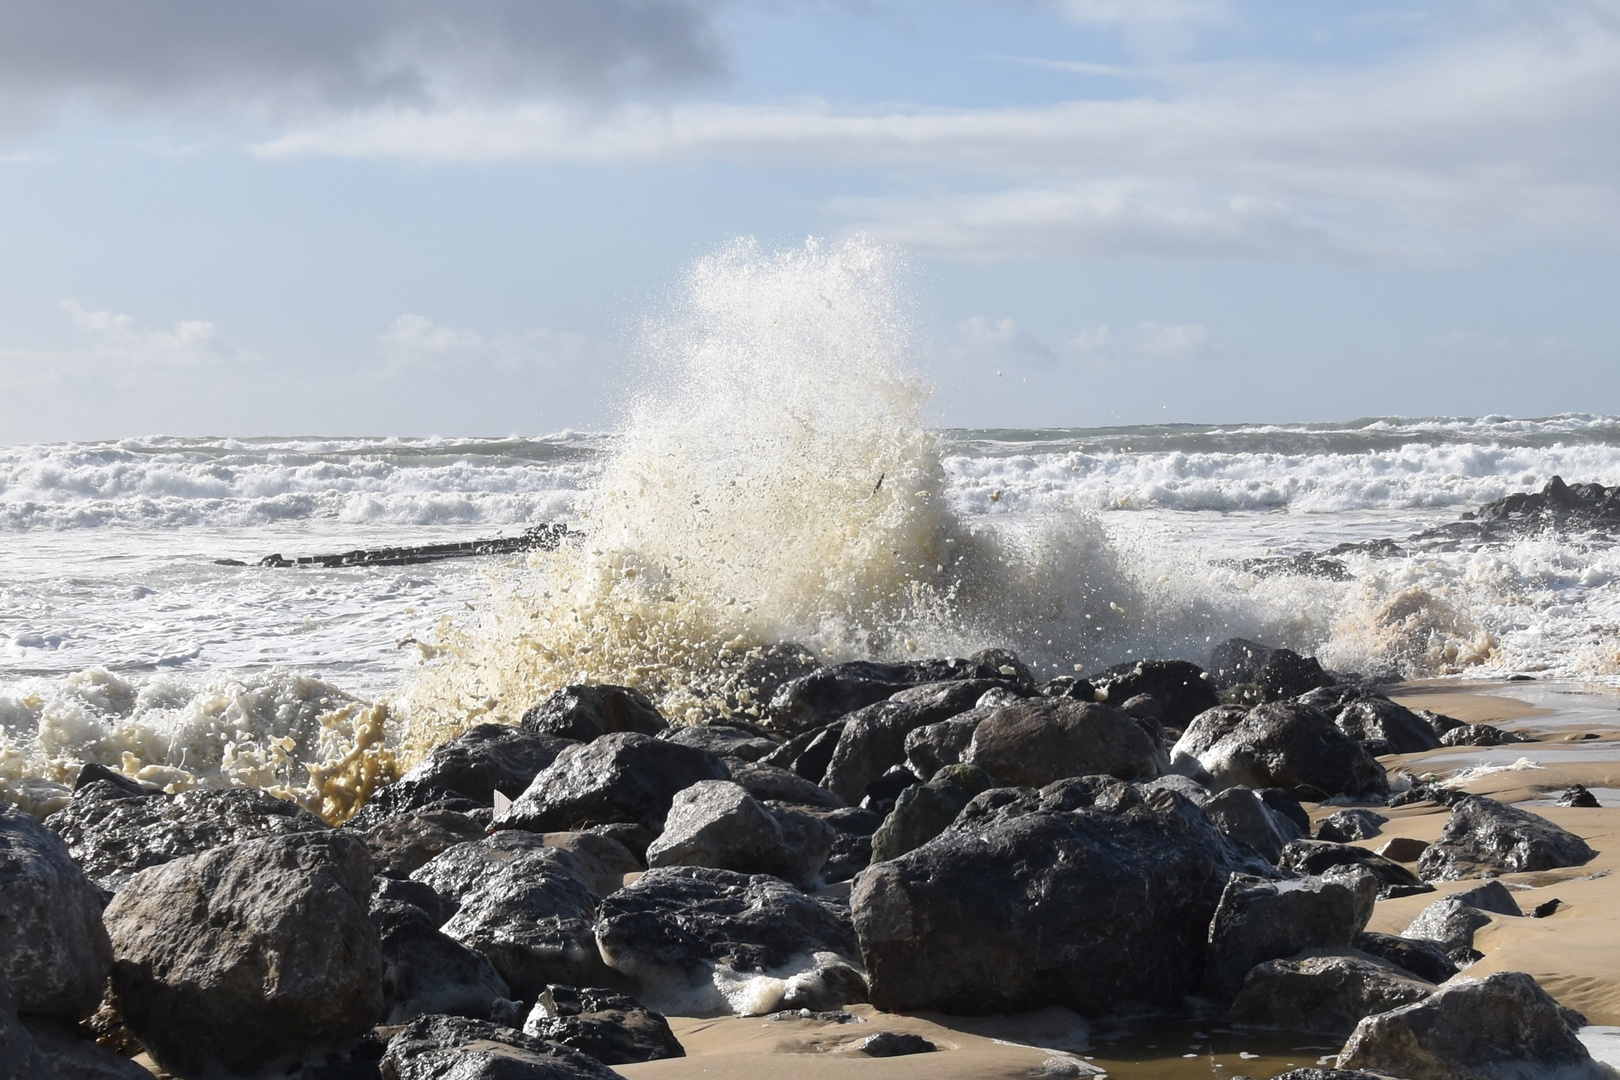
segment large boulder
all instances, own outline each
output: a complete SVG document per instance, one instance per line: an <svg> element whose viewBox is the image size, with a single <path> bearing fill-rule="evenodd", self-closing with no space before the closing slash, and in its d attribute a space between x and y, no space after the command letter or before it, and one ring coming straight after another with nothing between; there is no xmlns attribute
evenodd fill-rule
<svg viewBox="0 0 1620 1080"><path fill-rule="evenodd" d="M257 838L328 830L326 822L296 805L255 788L193 789L171 796L161 792L135 795L104 780L80 788L68 805L50 816L45 823L63 838L74 858L92 880L114 892L136 872L182 857Z"/></svg>
<svg viewBox="0 0 1620 1080"><path fill-rule="evenodd" d="M1323 874L1333 867L1359 866L1371 871L1381 883L1381 894L1385 897L1431 891L1433 887L1424 882L1404 866L1362 847L1319 840L1299 839L1286 845L1277 865L1298 875Z"/></svg>
<svg viewBox="0 0 1620 1080"><path fill-rule="evenodd" d="M1411 710L1374 691L1350 687L1326 687L1301 696L1301 703L1319 708L1347 735L1361 743L1374 755L1422 752L1440 747L1441 740L1433 725Z"/></svg>
<svg viewBox="0 0 1620 1080"><path fill-rule="evenodd" d="M821 668L781 685L770 700L769 713L774 727L793 735L830 723L849 713L887 699L901 691L927 683L968 679L1008 680L996 666L963 659L946 659L894 664L854 661Z"/></svg>
<svg viewBox="0 0 1620 1080"><path fill-rule="evenodd" d="M486 1021L450 1016L423 1016L411 1022L393 1035L379 1064L381 1080L621 1080L620 1074L577 1050Z"/></svg>
<svg viewBox="0 0 1620 1080"><path fill-rule="evenodd" d="M392 816L369 828L357 831L372 852L376 872L382 876L404 878L450 847L482 838L486 827L474 818L453 810L430 809Z"/></svg>
<svg viewBox="0 0 1620 1080"><path fill-rule="evenodd" d="M383 960L384 1024L397 1025L422 1015L447 1014L489 1019L497 1001L511 998L511 990L485 957L442 933L432 915L423 908L397 900L373 899L370 910L373 921L378 927Z"/></svg>
<svg viewBox="0 0 1620 1080"><path fill-rule="evenodd" d="M578 1050L606 1066L684 1057L685 1052L664 1017L631 998L608 989L550 986L540 996L524 1024L524 1033Z"/></svg>
<svg viewBox="0 0 1620 1080"><path fill-rule="evenodd" d="M917 776L931 777L945 766L961 763L967 753L977 726L995 712L997 707L977 707L947 719L915 729L907 735L904 743L906 765Z"/></svg>
<svg viewBox="0 0 1620 1080"><path fill-rule="evenodd" d="M1208 672L1217 690L1224 690L1244 684L1258 684L1260 670L1276 648L1246 639L1233 637L1225 640L1215 646L1211 653Z"/></svg>
<svg viewBox="0 0 1620 1080"><path fill-rule="evenodd" d="M874 864L858 878L850 901L875 1004L886 1011L936 1010L971 1014L1063 1005L1085 1014L1109 1013L1132 1006L1177 1006L1199 981L1210 920L1226 879L1235 870L1268 873L1265 862L1233 844L1192 803L1171 792L1154 792L1148 801L1121 784L1119 809L1058 810L1070 794L1065 783L1038 793L996 789L979 796L944 834L893 861Z"/></svg>
<svg viewBox="0 0 1620 1080"><path fill-rule="evenodd" d="M1455 804L1439 839L1427 847L1418 861L1419 875L1427 881L1448 881L1480 876L1536 871L1582 865L1597 855L1580 837L1535 814L1480 796L1470 796Z"/></svg>
<svg viewBox="0 0 1620 1080"><path fill-rule="evenodd" d="M539 772L549 766L563 750L574 744L571 739L527 728L488 722L472 727L458 736L436 746L402 778L449 790L481 803L489 804L497 790L510 799L519 796Z"/></svg>
<svg viewBox="0 0 1620 1080"><path fill-rule="evenodd" d="M1205 800L1201 807L1230 838L1246 844L1272 863L1277 863L1287 843L1296 837L1296 826L1292 821L1268 807L1262 798L1249 788L1239 786L1228 788Z"/></svg>
<svg viewBox="0 0 1620 1080"><path fill-rule="evenodd" d="M1156 743L1131 717L1106 705L1079 702L1064 698L1038 698L999 709L976 727L965 759L1006 785L1039 788L1062 778L1105 773L1125 780L1151 779L1162 771Z"/></svg>
<svg viewBox="0 0 1620 1080"><path fill-rule="evenodd" d="M1189 662L1176 660L1144 660L1121 664L1107 669L1091 679L1099 701L1122 704L1139 695L1148 694L1161 706L1163 723L1179 729L1184 727L1197 715L1220 704L1214 684L1202 669Z"/></svg>
<svg viewBox="0 0 1620 1080"><path fill-rule="evenodd" d="M1491 915L1456 896L1448 896L1431 903L1402 932L1401 936L1408 939L1432 942L1457 964L1466 964L1478 958L1479 954L1472 949L1475 932L1492 922Z"/></svg>
<svg viewBox="0 0 1620 1080"><path fill-rule="evenodd" d="M1314 1032L1342 1037L1349 1035L1363 1018L1421 1001L1434 993L1436 987L1387 962L1353 950L1332 951L1314 950L1290 958L1273 960L1257 965L1247 975L1229 1010L1229 1019L1235 1024Z"/></svg>
<svg viewBox="0 0 1620 1080"><path fill-rule="evenodd" d="M1316 658L1305 656L1285 648L1279 648L1271 651L1260 666L1253 681L1259 687L1263 701L1275 701L1298 696L1319 687L1332 686L1335 682L1333 676L1325 672Z"/></svg>
<svg viewBox="0 0 1620 1080"><path fill-rule="evenodd" d="M254 1074L293 1065L312 1053L340 1045L370 1030L381 1014L383 961L378 933L367 912L373 872L369 853L359 839L337 832L307 832L237 843L147 869L130 880L105 912L114 951L113 990L126 1023L161 1066L181 1077Z"/></svg>
<svg viewBox="0 0 1620 1080"><path fill-rule="evenodd" d="M1281 881L1267 880L1236 874L1228 881L1209 927L1203 983L1205 992L1224 998L1232 998L1243 987L1245 977L1257 964L1294 955L1305 949L1344 949L1364 928L1373 911L1379 885L1374 875L1360 868L1334 869L1321 876Z"/></svg>
<svg viewBox="0 0 1620 1080"><path fill-rule="evenodd" d="M408 814L428 812L454 812L476 819L487 825L491 812L491 805L432 784L411 780L402 780L374 790L369 798L341 826L351 831L362 832L369 830L392 818Z"/></svg>
<svg viewBox="0 0 1620 1080"><path fill-rule="evenodd" d="M1375 932L1363 932L1351 943L1356 950L1384 961L1412 974L1421 980L1436 984L1443 983L1458 973L1459 967L1435 942Z"/></svg>
<svg viewBox="0 0 1620 1080"><path fill-rule="evenodd" d="M923 684L898 693L892 698L860 709L847 716L821 784L851 806L859 804L867 791L868 785L905 761L905 740L914 731L968 710L995 682L976 679Z"/></svg>
<svg viewBox="0 0 1620 1080"><path fill-rule="evenodd" d="M113 957L103 920L101 896L70 856L63 841L28 814L0 804L0 966L18 1012L76 1021L94 1012L100 1002Z"/></svg>
<svg viewBox="0 0 1620 1080"><path fill-rule="evenodd" d="M782 744L780 740L767 737L750 728L719 722L685 725L665 730L658 736L672 742L705 750L720 757L728 757L754 762L778 750Z"/></svg>
<svg viewBox="0 0 1620 1080"><path fill-rule="evenodd" d="M831 792L788 769L777 766L728 758L726 763L731 774L731 780L745 789L749 794L762 801L771 800L833 809L845 806L844 802Z"/></svg>
<svg viewBox="0 0 1620 1080"><path fill-rule="evenodd" d="M895 806L872 837L871 860L882 861L895 858L922 845L948 828L973 798L996 785L993 778L975 766L958 764L943 767L925 784L910 787L899 796Z"/></svg>
<svg viewBox="0 0 1620 1080"><path fill-rule="evenodd" d="M1383 768L1361 745L1348 737L1317 709L1293 702L1274 702L1260 705L1239 716L1230 708L1213 709L1200 714L1189 725L1171 752L1172 767L1216 788L1243 785L1253 788L1282 787L1302 798L1322 800L1339 794L1355 797L1387 794L1388 784Z"/></svg>
<svg viewBox="0 0 1620 1080"><path fill-rule="evenodd" d="M1363 808L1356 808L1336 811L1321 822L1317 832L1317 839L1338 843L1349 843L1357 840L1368 839L1378 835L1382 825L1388 822L1387 817Z"/></svg>
<svg viewBox="0 0 1620 1080"><path fill-rule="evenodd" d="M634 984L639 998L668 1013L727 1011L743 1014L767 1013L782 1008L828 1009L865 998L858 972L836 958L856 956L858 945L851 927L825 906L775 877L696 867L655 868L602 902L595 937L605 963Z"/></svg>
<svg viewBox="0 0 1620 1080"><path fill-rule="evenodd" d="M521 724L524 729L587 743L607 734L633 732L651 736L656 735L669 726L663 716L645 695L631 687L604 684L600 685L574 684L559 689L523 714Z"/></svg>
<svg viewBox="0 0 1620 1080"><path fill-rule="evenodd" d="M635 822L659 831L676 793L699 781L729 779L729 771L719 758L704 750L646 736L635 732L610 733L563 755L535 778L529 787L493 823L496 828L515 828L538 832L575 830L600 823Z"/></svg>
<svg viewBox="0 0 1620 1080"><path fill-rule="evenodd" d="M1422 1001L1362 1019L1338 1056L1341 1067L1372 1070L1412 1080L1599 1080L1613 1074L1593 1061L1588 1052L1570 1028L1563 1010L1527 973L1499 971L1481 980L1457 979Z"/></svg>
<svg viewBox="0 0 1620 1080"><path fill-rule="evenodd" d="M728 781L702 781L676 794L664 831L647 849L648 868L672 866L704 866L743 872L773 874L802 887L815 881L832 847L836 830L810 815L783 810L787 825L739 785Z"/></svg>

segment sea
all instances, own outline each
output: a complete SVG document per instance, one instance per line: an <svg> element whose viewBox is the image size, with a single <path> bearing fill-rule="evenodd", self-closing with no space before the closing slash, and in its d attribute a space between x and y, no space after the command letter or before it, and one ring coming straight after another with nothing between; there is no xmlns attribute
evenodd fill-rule
<svg viewBox="0 0 1620 1080"><path fill-rule="evenodd" d="M1386 678L1535 678L1620 685L1620 550L1604 535L1540 532L1487 543L1410 544L1405 539L1549 479L1620 484L1620 416L1363 417L1340 422L1041 429L940 429L930 425L900 271L886 251L858 240L772 253L741 242L695 264L682 302L645 340L647 373L612 430L496 438L162 437L0 447L0 796L41 812L62 801L80 764L91 761L172 786L250 783L318 801L319 772L334 760L381 756L396 772L418 748L479 720L509 720L566 682L609 681L643 687L677 720L762 713L737 678L762 648L787 640L829 660L961 655L989 646L1012 648L1044 678L1157 655L1204 662L1215 644L1234 636L1295 648L1336 670ZM557 522L574 537L555 551L378 567L264 566L261 559L518 535Z"/></svg>

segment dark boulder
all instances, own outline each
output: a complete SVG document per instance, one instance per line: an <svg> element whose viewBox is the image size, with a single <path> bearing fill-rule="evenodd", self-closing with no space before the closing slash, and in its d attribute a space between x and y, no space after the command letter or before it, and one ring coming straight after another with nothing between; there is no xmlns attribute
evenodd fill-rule
<svg viewBox="0 0 1620 1080"><path fill-rule="evenodd" d="M1130 717L1108 706L1065 699L1039 698L997 710L976 727L965 760L1008 786L1040 787L1066 777L1106 774L1127 780L1150 779L1162 772L1159 751L1153 739Z"/></svg>
<svg viewBox="0 0 1620 1080"><path fill-rule="evenodd" d="M1382 896L1405 895L1433 890L1430 886L1400 864L1357 846L1317 840L1300 839L1290 842L1284 850L1279 866L1296 874L1305 875L1321 874L1336 866L1360 866L1369 870L1380 880Z"/></svg>
<svg viewBox="0 0 1620 1080"><path fill-rule="evenodd" d="M0 1076L18 1080L39 1075L40 1066L32 1038L17 1016L13 999L4 966L0 966Z"/></svg>
<svg viewBox="0 0 1620 1080"><path fill-rule="evenodd" d="M431 784L403 780L373 791L371 796L342 826L348 830L364 832L400 815L430 811L459 813L487 824L491 814L490 805Z"/></svg>
<svg viewBox="0 0 1620 1080"><path fill-rule="evenodd" d="M572 740L541 731L495 723L487 723L472 727L458 736L436 746L404 775L403 779L449 790L482 804L490 804L497 790L509 798L517 798L540 771L548 767L563 750L573 744Z"/></svg>
<svg viewBox="0 0 1620 1080"><path fill-rule="evenodd" d="M1389 788L1383 768L1357 743L1343 733L1317 709L1291 702L1262 704L1237 717L1229 707L1206 711L1193 720L1170 754L1172 767L1216 788L1242 785L1257 788L1277 786L1290 790L1302 798L1325 799L1333 795L1365 796L1385 794Z"/></svg>
<svg viewBox="0 0 1620 1080"><path fill-rule="evenodd" d="M675 866L703 866L752 873L773 874L802 887L816 880L832 846L836 831L811 815L783 810L787 825L739 785L728 781L702 781L677 793L662 834L647 849L648 868Z"/></svg>
<svg viewBox="0 0 1620 1080"><path fill-rule="evenodd" d="M619 733L637 733L649 736L657 735L669 725L652 702L641 692L630 687L605 684L597 685L573 684L556 691L523 714L520 725L525 729L581 742L590 742L604 735Z"/></svg>
<svg viewBox="0 0 1620 1080"><path fill-rule="evenodd" d="M1272 647L1241 638L1229 638L1214 647L1211 654L1208 671L1217 690L1225 690L1239 685L1258 684L1260 672L1267 658L1276 650Z"/></svg>
<svg viewBox="0 0 1620 1080"><path fill-rule="evenodd" d="M1347 735L1361 743L1374 755L1423 752L1441 746L1439 735L1432 724L1415 712L1374 691L1356 687L1329 687L1301 695L1300 702L1320 709Z"/></svg>
<svg viewBox="0 0 1620 1080"><path fill-rule="evenodd" d="M1427 842L1408 837L1396 836L1387 840L1376 849L1376 853L1399 863L1416 863L1428 846Z"/></svg>
<svg viewBox="0 0 1620 1080"><path fill-rule="evenodd" d="M1470 796L1455 804L1439 839L1425 850L1418 863L1420 876L1427 881L1447 881L1479 876L1536 871L1583 865L1597 855L1582 839L1538 815L1484 797Z"/></svg>
<svg viewBox="0 0 1620 1080"><path fill-rule="evenodd" d="M392 1036L379 1066L382 1080L621 1080L620 1074L577 1050L486 1021L450 1016L424 1016L412 1021Z"/></svg>
<svg viewBox="0 0 1620 1080"><path fill-rule="evenodd" d="M705 750L719 757L730 757L754 763L778 750L782 744L781 740L764 736L751 729L722 722L713 722L708 724L685 725L665 730L659 737L675 743Z"/></svg>
<svg viewBox="0 0 1620 1080"><path fill-rule="evenodd" d="M824 725L857 710L884 700L903 690L926 683L967 679L1005 679L996 668L960 659L947 659L895 664L855 661L820 668L781 685L771 699L769 709L772 725L792 736Z"/></svg>
<svg viewBox="0 0 1620 1080"><path fill-rule="evenodd" d="M608 989L549 986L539 997L523 1026L524 1033L582 1052L606 1066L684 1057L685 1052L665 1018L632 998Z"/></svg>
<svg viewBox="0 0 1620 1080"><path fill-rule="evenodd" d="M1385 961L1411 973L1421 980L1436 984L1442 983L1458 973L1459 967L1436 943L1375 932L1363 932L1357 936L1352 945L1357 950Z"/></svg>
<svg viewBox="0 0 1620 1080"><path fill-rule="evenodd" d="M1512 893L1501 881L1492 880L1465 891L1451 894L1451 897L1482 911L1514 917L1522 917L1523 913Z"/></svg>
<svg viewBox="0 0 1620 1080"><path fill-rule="evenodd" d="M0 1076L14 1076L21 1080L151 1080L153 1074L135 1062L99 1045L78 1026L59 1020L25 1017L21 1021L33 1045L34 1060L30 1069L14 1073L0 1072ZM0 1047L0 1070L4 1069L5 1051Z"/></svg>
<svg viewBox="0 0 1620 1080"><path fill-rule="evenodd" d="M1322 821L1317 832L1317 839L1337 843L1348 843L1358 840L1369 839L1378 835L1382 825L1388 822L1388 818L1370 810L1357 808L1337 811Z"/></svg>
<svg viewBox="0 0 1620 1080"><path fill-rule="evenodd" d="M1296 838L1309 837L1311 830L1310 818L1300 801L1292 792L1277 786L1258 790L1257 794L1268 807L1292 823L1298 831Z"/></svg>
<svg viewBox="0 0 1620 1080"><path fill-rule="evenodd" d="M1220 704L1214 685L1202 669L1186 661L1170 660L1144 660L1138 662L1121 664L1107 669L1091 680L1103 701L1122 703L1140 694L1148 694L1158 701L1163 711L1163 723L1182 729L1197 715Z"/></svg>
<svg viewBox="0 0 1620 1080"><path fill-rule="evenodd" d="M958 680L920 685L884 701L860 709L847 716L821 784L851 806L860 803L870 784L890 769L905 762L905 740L913 731L967 711L991 684L982 680Z"/></svg>
<svg viewBox="0 0 1620 1080"><path fill-rule="evenodd" d="M976 707L949 719L917 728L906 736L904 745L906 763L912 772L919 776L931 776L947 765L958 764L963 761L977 726L997 710L987 707Z"/></svg>
<svg viewBox="0 0 1620 1080"><path fill-rule="evenodd" d="M994 779L982 770L970 765L957 764L943 767L927 783L909 788L899 796L894 809L872 837L871 860L882 861L895 858L924 844L948 828L972 798L996 785Z"/></svg>
<svg viewBox="0 0 1620 1080"><path fill-rule="evenodd" d="M106 798L91 797L104 785L97 783L82 789L67 806L48 817L46 824L60 836L85 873L103 887L115 891L137 872L182 857L257 838L328 830L328 824L293 803L254 788L192 789L173 796L162 794Z"/></svg>
<svg viewBox="0 0 1620 1080"><path fill-rule="evenodd" d="M762 801L771 800L835 809L845 805L838 797L828 790L788 769L760 763L731 759L726 762L731 775L731 780L745 789L753 797Z"/></svg>
<svg viewBox="0 0 1620 1080"><path fill-rule="evenodd" d="M1235 870L1269 871L1264 862L1231 842L1191 802L1172 793L1156 792L1147 804L1126 785L1119 785L1135 802L1122 810L1041 810L1042 797L1062 798L1062 791L991 790L976 798L947 832L896 860L875 864L858 878L850 901L875 1004L886 1011L936 1010L967 1014L1020 1010L1059 1003L1084 1014L1104 1014L1136 1005L1178 1005L1199 979L1210 920L1227 877Z"/></svg>
<svg viewBox="0 0 1620 1080"><path fill-rule="evenodd" d="M1487 747L1509 744L1524 743L1534 741L1523 734L1509 732L1488 724L1464 724L1450 729L1440 736L1440 745L1449 747L1464 746Z"/></svg>
<svg viewBox="0 0 1620 1080"><path fill-rule="evenodd" d="M1378 881L1362 868L1334 869L1319 877L1277 881L1235 875L1227 882L1209 928L1203 987L1206 993L1230 999L1243 987L1245 976L1258 964L1295 955L1305 949L1344 949L1364 928L1377 898Z"/></svg>
<svg viewBox="0 0 1620 1080"><path fill-rule="evenodd" d="M1584 785L1575 784L1566 789L1559 797L1556 804L1562 806L1580 808L1600 808L1602 803Z"/></svg>
<svg viewBox="0 0 1620 1080"><path fill-rule="evenodd" d="M562 756L534 779L528 789L492 823L499 829L515 828L538 832L567 831L610 822L634 822L659 830L676 793L699 781L729 779L729 772L721 759L701 749L685 746L630 731L605 735Z"/></svg>
<svg viewBox="0 0 1620 1080"><path fill-rule="evenodd" d="M174 860L135 875L105 911L114 952L113 991L126 1023L157 1062L176 1075L257 1074L298 1062L313 1052L338 1046L369 1031L381 1014L383 961L378 933L367 912L373 870L367 848L353 836L327 831L257 839Z"/></svg>
<svg viewBox="0 0 1620 1080"><path fill-rule="evenodd" d="M1572 1031L1560 1006L1530 976L1520 972L1497 972L1481 980L1460 980L1444 987L1422 1001L1363 1019L1340 1052L1339 1062L1342 1067L1374 1070L1413 1080L1528 1080L1554 1076L1562 1080L1597 1080L1610 1072L1595 1062Z"/></svg>
<svg viewBox="0 0 1620 1080"><path fill-rule="evenodd" d="M834 829L836 833L828 858L822 869L822 880L830 884L849 880L871 863L872 837L885 817L861 808L848 808L834 811L809 811Z"/></svg>
<svg viewBox="0 0 1620 1080"><path fill-rule="evenodd" d="M775 877L696 867L671 867L651 869L638 880L602 901L595 936L603 960L637 987L636 996L664 1012L727 1011L750 1015L780 1008L835 1008L845 1002L811 1004L805 995L813 983L820 987L847 965L816 954L854 957L858 947L852 928L822 904ZM862 1000L864 994L853 980L845 988L848 1001Z"/></svg>
<svg viewBox="0 0 1620 1080"><path fill-rule="evenodd" d="M1490 915L1453 897L1446 897L1429 904L1401 934L1405 938L1432 942L1459 966L1465 966L1481 956L1472 948L1475 932L1492 921Z"/></svg>
<svg viewBox="0 0 1620 1080"><path fill-rule="evenodd" d="M393 816L359 834L372 853L376 872L387 877L404 878L450 847L482 838L486 832L484 825L462 813L448 810L426 810Z"/></svg>
<svg viewBox="0 0 1620 1080"><path fill-rule="evenodd" d="M1312 1032L1343 1037L1349 1035L1363 1018L1421 1001L1435 992L1435 986L1373 956L1351 950L1330 951L1313 950L1297 956L1263 962L1248 973L1230 1008L1229 1019L1236 1024Z"/></svg>
<svg viewBox="0 0 1620 1080"><path fill-rule="evenodd" d="M935 1052L938 1048L931 1042L911 1033L879 1032L861 1039L855 1046L855 1050L873 1058L882 1058L913 1055L923 1053Z"/></svg>
<svg viewBox="0 0 1620 1080"><path fill-rule="evenodd" d="M401 1024L422 1015L446 1014L489 1019L497 1001L511 998L511 990L484 956L440 932L432 914L418 906L395 900L379 900L374 897L369 912L378 929L384 965L382 979L384 1002L383 1024Z"/></svg>
<svg viewBox="0 0 1620 1080"><path fill-rule="evenodd" d="M29 815L0 803L0 967L18 1012L75 1022L93 1013L101 1000L113 957L102 915L102 897L73 860L64 841Z"/></svg>
<svg viewBox="0 0 1620 1080"><path fill-rule="evenodd" d="M1239 786L1227 789L1203 801L1202 808L1226 835L1249 846L1270 862L1276 863L1287 843L1294 838L1296 830L1293 822L1274 811L1251 789Z"/></svg>
<svg viewBox="0 0 1620 1080"><path fill-rule="evenodd" d="M1271 650L1252 681L1259 687L1263 701L1277 701L1295 697L1321 687L1335 685L1334 677L1325 672L1315 657L1307 657L1286 648Z"/></svg>

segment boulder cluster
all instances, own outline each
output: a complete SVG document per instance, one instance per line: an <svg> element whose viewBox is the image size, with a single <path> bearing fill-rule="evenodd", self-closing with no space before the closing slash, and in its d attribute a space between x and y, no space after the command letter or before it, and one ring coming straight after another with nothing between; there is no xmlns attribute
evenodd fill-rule
<svg viewBox="0 0 1620 1080"><path fill-rule="evenodd" d="M1582 840L1535 815L1480 797L1447 798L1452 817L1437 844L1359 845L1379 835L1392 785L1379 756L1432 749L1464 726L1339 680L1308 658L1242 641L1223 644L1207 671L1184 661L1146 661L1040 684L1012 652L991 649L966 659L815 666L790 647L766 655L763 717L672 728L648 698L626 686L568 686L535 705L516 726L481 724L440 745L338 828L260 791L196 789L172 795L94 765L83 768L71 804L43 821L0 810L0 1076L148 1077L127 1055L143 1052L176 1077L607 1078L618 1065L683 1055L664 1014L827 1014L864 1001L881 1010L987 1014L1062 1005L1088 1016L1186 1012L1342 1039L1341 1068L1415 1080L1601 1075L1573 1033L1580 1022L1523 973L1463 978L1479 926L1524 915L1498 881L1435 902L1400 936L1365 932L1376 900L1434 890L1432 883L1581 864L1595 856ZM876 1056L927 1050L923 1040L881 1032L863 1052ZM1313 832L1304 802L1344 804Z"/></svg>

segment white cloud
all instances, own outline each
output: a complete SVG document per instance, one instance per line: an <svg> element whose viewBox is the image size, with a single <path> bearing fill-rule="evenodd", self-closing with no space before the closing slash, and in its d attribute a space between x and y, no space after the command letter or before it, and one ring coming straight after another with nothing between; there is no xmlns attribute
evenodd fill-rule
<svg viewBox="0 0 1620 1080"><path fill-rule="evenodd" d="M1124 26L1181 23L1218 23L1230 20L1233 16L1231 5L1221 0L1053 0L1053 5L1068 17L1078 22L1107 26Z"/></svg>
<svg viewBox="0 0 1620 1080"><path fill-rule="evenodd" d="M155 370L174 371L212 366L241 358L242 352L221 339L213 323L197 320L180 321L168 330L149 328L127 314L89 310L70 298L59 305L69 317L80 343L70 348L55 350L0 349L0 386L18 387L87 379L133 380Z"/></svg>
<svg viewBox="0 0 1620 1080"><path fill-rule="evenodd" d="M518 335L486 335L474 330L441 326L417 314L401 315L378 339L388 371L396 374L433 370L487 368L510 372L536 368L569 371L591 364L599 366L610 362L613 354L581 335L542 329Z"/></svg>
<svg viewBox="0 0 1620 1080"><path fill-rule="evenodd" d="M993 320L978 316L960 322L956 340L946 348L952 358L978 368L1031 370L1065 365L1092 371L1134 368L1177 366L1196 362L1212 354L1211 335L1202 324L1162 324L1152 321L1140 322L1133 332L1119 336L1107 323L1080 331L1052 346L1026 331L1010 318Z"/></svg>

